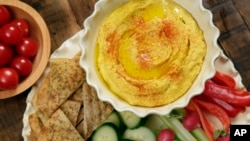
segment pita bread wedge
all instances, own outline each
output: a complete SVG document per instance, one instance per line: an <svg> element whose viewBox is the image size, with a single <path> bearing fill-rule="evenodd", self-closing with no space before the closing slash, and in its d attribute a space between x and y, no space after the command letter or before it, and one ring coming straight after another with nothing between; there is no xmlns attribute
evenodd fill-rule
<svg viewBox="0 0 250 141"><path fill-rule="evenodd" d="M91 87L90 87L85 81L83 85L84 109L84 130L83 128L84 133L84 137L85 139L89 138L93 131L109 116L113 110L113 108L109 103L103 102L99 100L97 95L95 89Z"/></svg>
<svg viewBox="0 0 250 141"><path fill-rule="evenodd" d="M47 100L49 99L50 95L50 73L48 73L47 76L46 75L43 81L42 81L40 86L37 91L34 95L31 102L34 107L38 112L37 113L39 116L42 122L45 122L45 119L44 119L42 114L40 114L38 109L36 108L40 106L40 107L45 106L46 108Z"/></svg>
<svg viewBox="0 0 250 141"><path fill-rule="evenodd" d="M82 103L78 102L79 101L66 100L60 107L61 109L71 122L75 127L78 117L78 116L81 106Z"/></svg>
<svg viewBox="0 0 250 141"><path fill-rule="evenodd" d="M32 131L31 130L29 137L29 141L37 141L38 140L37 137L38 139L38 134L37 134Z"/></svg>
<svg viewBox="0 0 250 141"><path fill-rule="evenodd" d="M37 114L38 113L34 113L30 115L29 116L29 124L31 129L34 133L39 134L43 125L42 122Z"/></svg>
<svg viewBox="0 0 250 141"><path fill-rule="evenodd" d="M83 101L82 88L83 87L79 87L70 97L69 99L76 101L78 101L82 103Z"/></svg>
<svg viewBox="0 0 250 141"><path fill-rule="evenodd" d="M53 114L47 121L43 127L38 137L38 141L84 141L84 140L75 128L71 123L70 121L63 112L60 108L53 113Z"/></svg>
<svg viewBox="0 0 250 141"><path fill-rule="evenodd" d="M41 97L41 100L44 99L43 102L39 102L37 106L37 110L40 114L42 118L46 121L57 109L62 103L68 99L83 82L85 79L85 74L81 67L79 65L79 60L73 59L59 58L55 58L57 59L51 59L50 62L50 72L49 92L49 96L46 95L46 97Z"/></svg>
<svg viewBox="0 0 250 141"><path fill-rule="evenodd" d="M39 134L43 126L42 122L37 114L38 113L34 113L30 115L29 114L29 118L28 116L29 120L28 119L29 123L31 130L29 138L29 141L36 141Z"/></svg>
<svg viewBox="0 0 250 141"><path fill-rule="evenodd" d="M83 127L84 121L84 109L83 105L80 109L77 120L76 126L75 126L78 132L83 136L83 129L84 125Z"/></svg>

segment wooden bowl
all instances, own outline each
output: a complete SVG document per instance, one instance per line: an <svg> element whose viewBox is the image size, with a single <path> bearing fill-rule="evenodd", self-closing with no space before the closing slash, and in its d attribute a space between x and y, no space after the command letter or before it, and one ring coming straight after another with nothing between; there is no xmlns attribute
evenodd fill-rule
<svg viewBox="0 0 250 141"><path fill-rule="evenodd" d="M0 0L0 5L2 5L6 6L11 13L15 20L16 19L24 19L28 21L30 27L30 31L29 36L37 41L38 48L39 48L36 56L33 61L33 69L30 75L19 83L16 89L8 90L0 90L0 99L3 99L15 96L23 92L29 88L37 81L44 71L47 65L50 54L51 46L50 35L47 27L46 24L40 14L34 9L30 6L20 1L16 0Z"/></svg>

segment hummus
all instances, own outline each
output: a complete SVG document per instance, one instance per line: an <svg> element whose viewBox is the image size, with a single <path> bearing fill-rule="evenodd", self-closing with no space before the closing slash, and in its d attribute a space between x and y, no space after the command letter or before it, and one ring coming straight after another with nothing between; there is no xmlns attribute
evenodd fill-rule
<svg viewBox="0 0 250 141"><path fill-rule="evenodd" d="M96 64L99 75L110 90L116 95L130 104L145 107L154 107L168 104L175 101L180 97L186 93L193 83L201 69L206 52L206 45L204 41L203 33L190 13L176 3L170 0L130 0L114 10L111 14L106 17L100 27L97 39L96 50Z"/></svg>

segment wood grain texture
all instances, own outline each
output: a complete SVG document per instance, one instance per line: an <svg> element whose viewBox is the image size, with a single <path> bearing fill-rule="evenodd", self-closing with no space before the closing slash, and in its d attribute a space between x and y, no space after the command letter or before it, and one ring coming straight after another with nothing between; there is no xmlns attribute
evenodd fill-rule
<svg viewBox="0 0 250 141"><path fill-rule="evenodd" d="M234 62L235 66L242 76L244 85L250 90L250 64L249 66L250 58L250 33L249 29L250 25L250 10L247 5L250 5L250 0L202 0L205 7L211 10L214 16L214 22L221 32L218 42L228 57ZM51 38L52 50L53 51L57 48L67 39L73 35L79 30L84 28L83 25L84 20L93 12L95 0L21 0L29 4L37 10L41 14L49 28ZM23 141L21 134L23 125L22 122L23 114L26 107L25 101L27 96L28 91L24 92L24 93L10 99L0 100L0 141Z"/></svg>
<svg viewBox="0 0 250 141"><path fill-rule="evenodd" d="M213 18L215 24L220 30L221 34L218 40L219 44L224 51L227 56L232 60L236 68L240 73L242 77L242 81L248 90L250 90L250 64L249 66L250 58L250 33L249 29L250 23L250 19L249 15L250 13L250 9L245 6L250 4L250 0L204 0L204 6L212 11L214 17Z"/></svg>

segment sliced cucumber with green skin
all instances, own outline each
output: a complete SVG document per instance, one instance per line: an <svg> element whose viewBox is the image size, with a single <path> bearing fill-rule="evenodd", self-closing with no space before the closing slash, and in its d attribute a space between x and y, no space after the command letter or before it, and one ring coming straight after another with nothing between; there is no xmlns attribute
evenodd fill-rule
<svg viewBox="0 0 250 141"><path fill-rule="evenodd" d="M109 122L110 122L116 125L118 128L121 127L121 120L117 112L115 111L113 111L104 122L104 123Z"/></svg>
<svg viewBox="0 0 250 141"><path fill-rule="evenodd" d="M125 130L125 131L122 137L124 139L139 141L156 141L156 137L154 133L148 128L144 126L141 126L135 129L129 129Z"/></svg>
<svg viewBox="0 0 250 141"><path fill-rule="evenodd" d="M127 128L132 129L137 127L141 125L142 120L143 119L139 117L133 113L128 111L122 111L124 112L119 112L119 114L123 122L127 127Z"/></svg>
<svg viewBox="0 0 250 141"><path fill-rule="evenodd" d="M105 123L103 124L98 128L97 129L93 134L91 138L91 141L119 141L119 139L116 126L112 123Z"/></svg>

